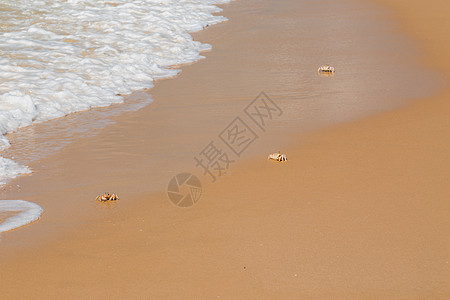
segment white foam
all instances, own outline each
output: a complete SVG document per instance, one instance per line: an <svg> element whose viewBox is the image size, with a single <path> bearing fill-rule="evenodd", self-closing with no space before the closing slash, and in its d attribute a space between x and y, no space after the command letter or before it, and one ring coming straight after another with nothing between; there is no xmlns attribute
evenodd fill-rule
<svg viewBox="0 0 450 300"><path fill-rule="evenodd" d="M179 72L169 67L202 59L200 51L210 49L210 45L194 41L189 33L227 19L212 14L221 10L213 4L229 2L226 0L62 0L20 0L12 1L0 0L0 103L0 151L10 145L4 135L21 127L59 117L78 111L124 102L120 94L127 94L135 90L153 87L153 79L175 76ZM15 176L22 172L30 172L24 167L4 160L0 165L0 177Z"/></svg>
<svg viewBox="0 0 450 300"><path fill-rule="evenodd" d="M0 224L0 233L14 229L25 225L35 221L40 217L43 212L43 210L38 204L22 200L0 200L0 212L18 212L12 216L8 218Z"/></svg>
<svg viewBox="0 0 450 300"><path fill-rule="evenodd" d="M0 186L4 185L5 184L10 180L22 174L31 173L31 171L28 167L24 166L18 164L12 160L7 158L0 157ZM1 213L1 208L0 211Z"/></svg>

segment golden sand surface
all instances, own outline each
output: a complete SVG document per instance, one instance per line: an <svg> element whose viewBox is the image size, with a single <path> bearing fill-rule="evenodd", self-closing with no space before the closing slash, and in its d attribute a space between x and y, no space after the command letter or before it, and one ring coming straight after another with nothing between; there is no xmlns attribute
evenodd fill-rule
<svg viewBox="0 0 450 300"><path fill-rule="evenodd" d="M177 78L159 82L150 92L156 101L140 111L123 115L97 135L74 142L55 155L32 165L35 174L15 181L22 189L3 192L10 198L18 194L43 206L46 212L39 222L3 235L0 262L0 295L4 298L59 298L244 299L424 299L444 299L450 297L449 262L450 130L448 116L450 112L449 59L448 19L443 12L447 4L444 0L418 1L385 1L392 10L384 10L371 2L326 1L316 4L287 1L275 6L273 1L238 1L224 6L229 21L196 34L196 38L215 45L204 61L185 67ZM212 183L192 159L236 116L242 116L242 110L262 89L283 109L283 116L272 122L265 132L257 131L259 138L232 166L227 174ZM169 202L165 191L169 178L180 172L192 172L202 180L203 194L194 206L182 209ZM297 33L299 12L319 20L326 4L333 7L324 13L335 22L320 22L323 37L318 43L316 26L301 33L297 41L291 37ZM122 198L112 205L100 205L93 201L96 195L109 190ZM335 77L322 78L317 75L317 66L328 62L336 67ZM288 163L267 161L267 155L280 149L288 155ZM396 19L420 44L398 35ZM424 65L427 61L442 74L438 77ZM373 70L364 74L354 69L359 66ZM335 41L329 48L326 39ZM409 72L395 73L398 68Z"/></svg>

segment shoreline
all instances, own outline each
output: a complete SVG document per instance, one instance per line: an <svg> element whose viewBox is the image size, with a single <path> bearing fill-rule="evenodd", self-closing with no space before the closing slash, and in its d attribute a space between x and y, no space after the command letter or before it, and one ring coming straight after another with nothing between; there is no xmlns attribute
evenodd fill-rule
<svg viewBox="0 0 450 300"><path fill-rule="evenodd" d="M46 231L55 231L53 227L68 218L73 225L80 221L70 216L75 213L86 222L98 215L98 211L90 212L95 203L79 203L68 194L74 192L66 185L84 185L85 176L99 187L89 193L83 190L77 196L94 198L99 193L107 190L131 197L138 185L130 182L118 190L111 181L121 180L119 176L113 176L122 166L118 167L116 161L122 164L128 159L143 158L145 151L130 149L139 145L135 140L151 139L162 146L142 143L157 155L161 156L168 151L166 144L173 144L183 148L187 137L198 141L198 147L190 147L190 158L185 152L171 150L173 163L161 157L159 164L153 157L144 158L143 164L166 172L162 180L159 175L150 177L144 184L148 187L141 192L158 192L163 190L177 168L183 173L185 168L201 177L201 169L195 168L193 157L212 139L261 92L260 87L284 109L284 115L267 136L263 131L258 131L258 140L247 154L254 158L267 155L267 151L272 152L292 144L291 139L299 134L303 135L323 127L331 127L335 124L360 119L392 108L406 105L416 93L428 94L439 86L432 82L436 76L419 64L415 65L408 61L398 63L403 67L421 69L423 76L405 76L387 62L397 60L397 56L377 45L382 39L392 49L409 47L410 41L388 27L383 26L370 11L371 6L358 5L365 15L353 17L351 21L340 24L341 31L358 22L375 37L372 41L360 47L345 43L338 46L339 59L333 58L333 52L319 39L315 38L313 45L304 47L302 40L290 42L302 52L312 52L319 46L328 49L325 53L311 59L314 63L308 62L306 71L303 56L268 45L259 56L254 54L260 47L257 40L245 44L238 57L232 52L234 48L225 39L231 35L234 18L198 33L194 37L217 46L217 51L203 53L210 59L218 61L218 67L211 66L204 59L194 64L184 65L182 73L169 80L159 80L156 86L150 90L137 92L128 97L126 105L96 109L35 126L19 140L13 136L12 140L18 147L11 147L9 152L17 157L24 144L36 139L31 151L43 153L49 150L47 132L55 128L64 133L68 124L88 124L95 118L101 118L107 123L97 128L93 126L93 133L82 139L80 134L71 139L77 144L50 157L46 156L31 163L35 173L12 182L4 194L5 198L25 197L56 211L67 211L63 218L56 218L47 225ZM316 75L316 68L319 61L336 59L339 75L329 81ZM237 30L245 30L245 13L254 9L251 3L239 5L242 10L234 9L233 3L221 5L238 18ZM269 26L274 33L288 31L286 35L274 39L271 43L285 43L292 40L292 27L288 24L278 26L275 19ZM314 24L317 17L322 15L321 6L292 4L297 11L307 10L307 24ZM118 141L115 135L120 139L126 135L125 130L135 131L144 130L144 126L161 130L170 136L161 138L156 134L135 134L133 140ZM277 60L271 63L265 61L269 54L281 50L279 62L294 54L299 61L297 70L291 65L290 59L280 66ZM179 127L184 125L175 118L183 119L184 114L197 115L199 108L202 113L200 119L189 122L190 129L181 134ZM361 75L357 70L339 65L353 60L368 69L375 69L374 73ZM119 116L122 107L137 105L142 98L151 98L155 101L142 109L124 109L131 111ZM356 4L351 1L342 1L341 5L330 7L349 18L353 15L344 11ZM193 94L188 96L188 103L179 100L177 94L171 91L175 79L178 88ZM350 30L344 37L355 41L365 38L359 32ZM252 30L247 31L237 37L235 43L254 38ZM274 18L287 18L288 23L296 19L295 12L287 14L283 12ZM268 8L277 10L278 6L266 1L265 7L258 8L263 17ZM416 82L428 87L413 89L406 85L411 77ZM215 83L208 79L210 73L222 68L223 72L215 75ZM397 83L402 85L395 93L385 92L381 89L393 89ZM104 152L110 145L119 150L113 155ZM306 39L311 40L315 34L303 30ZM52 139L66 141L67 137L56 134ZM381 51L379 57L374 58L370 56L373 50ZM257 39L265 38L263 29L259 28ZM46 172L46 168L61 172L60 176ZM81 163L80 167L71 167L73 158ZM47 182L53 182L50 192L43 186ZM372 86L373 81L383 81L386 85ZM252 81L240 80L247 72ZM308 87L308 92L294 86L299 84ZM61 199L61 204L55 205L54 201L45 199ZM141 161L134 161L134 166L140 169ZM174 124L167 124L165 117L170 117ZM38 152L39 142L47 146ZM134 126L135 119L146 125ZM236 69L239 76L237 80L232 77ZM45 143L35 136L45 136ZM117 143L130 143L130 148ZM291 76L292 71L297 73L298 78ZM348 88L358 83L360 88ZM96 175L81 175L85 171ZM278 73L288 68L287 74ZM43 179L38 174L44 169ZM26 158L30 155L26 152L21 156ZM86 136L86 129L81 129L82 134ZM217 82L225 82L222 88ZM88 155L89 163L83 162ZM22 164L31 162L18 160ZM91 165L97 165L93 171ZM95 138L99 132L102 136ZM120 157L119 152L126 154ZM399 40L392 43L391 39Z"/></svg>
<svg viewBox="0 0 450 300"><path fill-rule="evenodd" d="M37 248L34 256L49 259L55 266L58 261L70 264L79 262L88 266L94 258L100 261L93 274L114 280L114 274L123 274L127 264L136 266L133 277L154 279L142 293L163 297L173 286L163 278L176 278L179 283L188 274L193 275L183 287L169 292L169 298L188 292L190 296L210 296L218 291L230 297L255 296L261 297L278 296L293 297L298 290L298 276L302 279L305 296L317 297L326 295L369 296L375 294L361 288L370 286L370 279L377 278L371 287L373 291L390 296L388 289L394 289L397 295L409 295L421 280L429 284L444 278L448 265L437 260L445 257L445 239L437 243L445 223L435 224L433 217L440 219L445 209L445 190L437 189L430 196L441 196L433 209L440 207L439 211L430 210L422 201L419 183L423 184L423 178L408 173L408 180L400 180L404 170L426 171L428 176L443 181L439 174L432 176L433 171L445 169L439 163L448 147L444 142L436 144L437 139L426 130L426 125L431 124L436 137L445 136L444 109L440 112L426 100L417 101L399 110L389 111L354 122L330 126L319 132L299 135L300 147L279 136L287 129L281 124L274 126L257 146L231 171L233 176L224 176L217 184L207 184L204 195L193 211L176 210L168 205L163 191L152 194L130 190L154 180L161 186L169 176L193 167L191 154L200 151L255 94L235 84L239 100L224 89L217 93L237 101L231 105L210 97L210 109L223 109L227 115L213 114L210 119L219 122L197 135L198 145L189 145L189 140L203 126L201 120L192 122L186 130L191 135L173 143L168 137L158 138L174 147L187 147L170 158L175 162L161 170L169 170L163 180L149 176L145 179L135 178L137 182L122 192L134 200L130 203L120 201L114 209L98 209L97 214L90 214L96 221L85 220L82 224L70 225L77 229L68 237L45 243ZM145 119L170 110L172 117L183 116L187 111L194 114L204 100L200 95L190 95L192 102L177 110L156 97L149 109L125 120L125 125ZM257 161L253 158L280 145L288 149L289 164L280 165ZM147 151L123 148L112 144L114 152L99 167L104 167L123 154L137 166ZM18 259L2 263L2 273L18 269L31 271L34 257L24 252ZM115 133L120 133L120 120L118 125L106 128L99 138L93 138L100 146L94 149L92 159L100 159L101 146L111 144ZM86 295L95 290L74 291L62 282L51 281L51 293ZM32 227L11 234L11 240L23 238L32 233L52 225L41 221ZM159 82L152 92L158 95L158 90L165 90L164 97L177 97L175 91L170 91L171 80ZM407 252L419 249L424 241L439 250L435 258L431 252L424 251L421 257ZM414 264L408 265L407 259L430 262L431 271L414 272ZM88 139L69 146L64 155L72 155L92 144ZM88 186L90 191L104 185L118 184L120 177L111 176ZM418 219L409 220L402 217L400 209L407 210L410 218L416 211L424 211L429 225ZM200 82L201 78L189 81L189 66L180 76L178 88ZM63 161L59 153L56 160L44 160L45 167L56 171ZM420 151L433 155L432 159L415 165L409 160L422 157ZM413 182L419 196L414 197L412 192L404 195L397 189L412 188L408 182ZM80 193L86 186L68 188L56 185L58 189ZM185 257L171 246L175 240L183 245ZM424 226L418 239L409 234L419 225ZM66 202L49 210L49 214L63 211ZM399 198L400 208L389 202L393 194ZM80 275L81 269L77 268L67 275L73 279ZM93 209L91 204L72 208L79 211ZM98 283L98 294L108 289L106 283ZM213 50L207 59L227 55ZM122 279L126 291L134 286L129 280ZM149 234L146 241L140 241L140 229ZM448 282L441 281L441 292L448 292ZM200 75L204 60L193 65ZM448 108L442 96L436 96L442 108ZM147 165L159 170L163 166L147 161ZM413 197L412 207L408 207L405 196ZM428 123L435 113L442 117L432 123ZM377 232L382 227L389 237L383 237ZM22 274L11 274L10 284ZM119 172L121 166L112 166L111 173ZM137 266L148 264L158 272ZM367 209L375 211L375 215L363 214ZM50 266L45 270L56 274L57 270ZM422 286L423 295L433 292ZM364 265L367 275L356 269ZM387 191L379 194L378 183ZM413 135L425 142L419 146ZM340 274L341 280L325 274ZM177 274L172 273L169 266L176 266ZM213 280L215 274L227 281ZM431 179L424 182L430 187L434 187ZM120 246L114 243L116 235L121 241ZM294 136L293 129L289 128L287 136ZM404 245L396 244L394 238L402 240ZM426 112L419 120L415 119L420 112ZM354 189L355 182L365 188ZM408 147L406 154L398 145ZM205 220L211 227L203 230ZM321 290L320 286L331 287L328 291ZM392 278L382 279L390 271ZM181 130L176 125L166 129ZM133 134L133 139L147 137ZM443 151L433 152L436 145ZM163 119L153 118L158 125ZM390 262L379 267L380 261ZM378 242L385 247L373 247ZM267 281L275 282L266 288ZM39 283L30 279L30 285ZM206 279L209 286L201 285ZM289 113L288 120L295 119ZM374 174L365 174L370 169ZM292 192L293 185L299 188ZM311 261L302 261L307 256ZM292 96L288 95L283 104Z"/></svg>
<svg viewBox="0 0 450 300"><path fill-rule="evenodd" d="M211 49L210 45L194 42L189 32L199 31L208 26L223 22L225 18L214 14L221 10L213 4L229 2L225 0L193 3L153 3L153 5L136 5L131 9L125 0L111 5L109 3L94 5L96 11L101 7L102 13L97 15L97 21L103 25L92 28L77 25L83 23L92 25L86 8L69 5L45 5L38 1L32 3L32 11L39 11L39 14L30 13L27 18L22 17L23 8L7 4L1 12L6 16L1 44L4 72L0 74L2 84L1 105L2 117L0 121L1 133L0 138L1 150L9 148L10 144L5 135L32 125L98 107L104 107L124 102L120 95L151 88L155 78L166 78L175 76L179 71L169 67L173 65L193 62L201 59L200 51ZM16 164L13 160L0 158L0 176L2 187L6 181L30 172L27 167ZM171 14L163 14L158 18L158 12L170 10ZM52 44L51 51L47 52L46 48L48 43ZM64 19L64 22L47 22L53 20ZM134 34L126 34L125 27ZM59 59L45 60L49 56Z"/></svg>

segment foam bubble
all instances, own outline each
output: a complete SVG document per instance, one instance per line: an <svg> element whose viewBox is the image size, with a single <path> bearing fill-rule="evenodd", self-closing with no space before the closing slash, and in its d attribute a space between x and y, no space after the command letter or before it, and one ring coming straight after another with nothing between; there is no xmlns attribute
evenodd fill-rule
<svg viewBox="0 0 450 300"><path fill-rule="evenodd" d="M0 157L0 186L4 185L5 184L10 180L22 174L32 173L31 172L31 170L27 167L19 164L10 159L6 158ZM1 213L1 208L0 211Z"/></svg>
<svg viewBox="0 0 450 300"><path fill-rule="evenodd" d="M0 213L16 213L2 222L0 225L0 233L14 229L25 225L35 221L40 217L43 212L43 210L38 204L22 200L0 200Z"/></svg>

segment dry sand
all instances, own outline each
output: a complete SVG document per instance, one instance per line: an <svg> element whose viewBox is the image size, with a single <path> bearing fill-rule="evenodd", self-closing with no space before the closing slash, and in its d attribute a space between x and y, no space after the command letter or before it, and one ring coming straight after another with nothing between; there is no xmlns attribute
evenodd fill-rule
<svg viewBox="0 0 450 300"><path fill-rule="evenodd" d="M361 3L326 1L310 4L287 1L275 6L276 1L241 1L225 6L230 21L200 33L195 36L214 45L206 60L183 68L183 73L175 79L161 81L151 92L155 102L136 113L124 113L96 136L77 140L55 155L33 163L35 174L15 181L22 189L4 191L5 198L22 197L42 204L46 211L42 219L33 225L3 235L0 263L0 292L3 298L78 298L82 297L105 298L297 299L302 298L446 298L450 297L449 270L449 208L450 150L448 53L449 41L445 32L450 22L443 13L444 0L428 1L390 1L403 26L420 40L424 53L410 39L399 36L393 19L371 3ZM266 132L258 132L260 138L233 164L228 173L213 183L196 168L193 159L237 115L260 90L265 90L284 110L283 116L268 125ZM203 183L203 195L197 204L187 209L177 208L166 199L165 188L171 176L183 171L195 173ZM317 27L309 28L327 6L332 7L333 25L322 22L324 39L317 39ZM91 199L104 190L114 190L123 198L114 205L97 205ZM338 73L332 78L310 76L325 59L337 67ZM288 154L289 162L280 164L266 160L266 153L280 148ZM304 24L306 31L297 33L299 11L311 16ZM420 63L425 60L441 71L439 78ZM409 103L407 99L425 97L440 85L439 95ZM333 46L323 42L333 37ZM358 68L373 70L362 74ZM311 129L321 130L311 135Z"/></svg>

